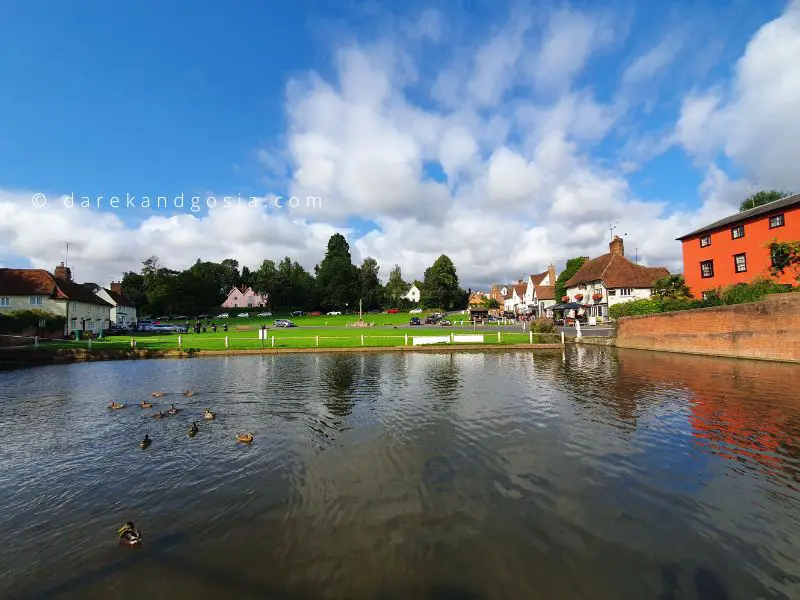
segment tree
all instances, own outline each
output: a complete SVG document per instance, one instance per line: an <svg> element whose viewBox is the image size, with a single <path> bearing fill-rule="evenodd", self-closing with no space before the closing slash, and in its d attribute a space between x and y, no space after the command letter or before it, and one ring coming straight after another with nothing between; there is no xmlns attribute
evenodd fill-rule
<svg viewBox="0 0 800 600"><path fill-rule="evenodd" d="M409 284L403 280L400 266L395 264L390 272L388 280L384 290L385 299L390 304L395 307L399 306L403 297L407 293L410 288Z"/></svg>
<svg viewBox="0 0 800 600"><path fill-rule="evenodd" d="M770 272L773 277L781 277L787 270L794 271L797 280L800 281L800 241L796 241L780 242L774 239L768 246L771 256L771 263Z"/></svg>
<svg viewBox="0 0 800 600"><path fill-rule="evenodd" d="M239 272L239 264L238 260L229 258L223 260L220 264L220 272L221 270L220 280L224 288L226 294L230 292L232 288L241 285L241 276Z"/></svg>
<svg viewBox="0 0 800 600"><path fill-rule="evenodd" d="M367 256L359 268L359 299L362 301L363 309L368 310L379 308L383 299L383 293L384 291L379 278L379 266L376 259Z"/></svg>
<svg viewBox="0 0 800 600"><path fill-rule="evenodd" d="M343 235L336 233L329 240L325 256L319 266L316 279L316 294L321 310L340 310L357 301L358 279L358 268L353 265L348 244Z"/></svg>
<svg viewBox="0 0 800 600"><path fill-rule="evenodd" d="M576 257L567 260L565 269L558 277L555 284L555 294L556 300L560 302L561 298L566 295L566 288L565 284L571 277L575 275L580 268L589 258L587 257Z"/></svg>
<svg viewBox="0 0 800 600"><path fill-rule="evenodd" d="M483 307L487 309L494 310L501 308L499 302L496 298L484 298L481 303Z"/></svg>
<svg viewBox="0 0 800 600"><path fill-rule="evenodd" d="M791 192L772 190L770 191L760 191L752 195L740 204L739 211L741 212L776 201L791 195Z"/></svg>
<svg viewBox="0 0 800 600"><path fill-rule="evenodd" d="M686 284L683 276L679 274L673 274L657 280L654 284L652 290L652 295L658 298L666 300L678 300L689 299L693 297L690 290Z"/></svg>
<svg viewBox="0 0 800 600"><path fill-rule="evenodd" d="M425 271L421 289L421 304L428 308L439 308L450 310L460 305L464 291L460 288L455 266L449 257L443 254Z"/></svg>
<svg viewBox="0 0 800 600"><path fill-rule="evenodd" d="M144 306L147 301L147 290L144 276L134 272L125 272L121 282L121 288L124 295L133 302L135 306L140 307Z"/></svg>
<svg viewBox="0 0 800 600"><path fill-rule="evenodd" d="M252 274L250 270L247 266L243 266L241 270L240 284L245 286L252 287Z"/></svg>

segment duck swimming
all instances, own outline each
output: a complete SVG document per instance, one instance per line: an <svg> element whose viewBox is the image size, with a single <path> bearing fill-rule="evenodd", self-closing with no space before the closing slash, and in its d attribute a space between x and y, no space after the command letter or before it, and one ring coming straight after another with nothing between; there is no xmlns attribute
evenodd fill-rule
<svg viewBox="0 0 800 600"><path fill-rule="evenodd" d="M129 521L124 524L118 531L118 536L122 544L133 546L137 546L141 543L142 537L141 532L137 529L135 527L134 523Z"/></svg>
<svg viewBox="0 0 800 600"><path fill-rule="evenodd" d="M112 401L108 406L109 409L121 409L125 407L125 405L121 403L114 402Z"/></svg>
<svg viewBox="0 0 800 600"><path fill-rule="evenodd" d="M178 409L173 405L175 404L171 404L169 409L167 411L168 414L175 414L177 413L179 409Z"/></svg>
<svg viewBox="0 0 800 600"><path fill-rule="evenodd" d="M194 392L190 390L185 390L183 393L184 396L189 397L193 396Z"/></svg>
<svg viewBox="0 0 800 600"><path fill-rule="evenodd" d="M196 423L193 422L191 427L189 428L188 433L189 437L193 437L198 433L199 429Z"/></svg>
<svg viewBox="0 0 800 600"><path fill-rule="evenodd" d="M247 433L245 434L237 434L237 441L239 442L246 443L250 443L253 441L254 437L252 433Z"/></svg>
<svg viewBox="0 0 800 600"><path fill-rule="evenodd" d="M151 438L150 440L149 435L146 434L144 438L140 443L140 448L144 449L148 447L151 443Z"/></svg>
<svg viewBox="0 0 800 600"><path fill-rule="evenodd" d="M207 420L212 420L215 418L215 414L208 408L204 410L203 414L203 418Z"/></svg>
<svg viewBox="0 0 800 600"><path fill-rule="evenodd" d="M152 397L160 397L164 396L164 392L154 392L150 395L152 395Z"/></svg>
<svg viewBox="0 0 800 600"><path fill-rule="evenodd" d="M153 406L154 405L150 402L143 401L140 403L140 407L144 409L147 408L152 408Z"/></svg>
<svg viewBox="0 0 800 600"><path fill-rule="evenodd" d="M162 411L158 411L154 416L154 418L159 419L164 418L162 417L167 416Z"/></svg>

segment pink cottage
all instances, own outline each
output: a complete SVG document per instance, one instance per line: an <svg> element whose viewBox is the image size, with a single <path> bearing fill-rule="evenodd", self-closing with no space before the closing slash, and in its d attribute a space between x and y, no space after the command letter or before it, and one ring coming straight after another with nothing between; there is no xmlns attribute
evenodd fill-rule
<svg viewBox="0 0 800 600"><path fill-rule="evenodd" d="M234 287L229 293L227 299L222 303L222 308L257 307L262 307L267 305L268 299L268 295L262 296L254 292L252 288L247 286L241 286L241 288Z"/></svg>

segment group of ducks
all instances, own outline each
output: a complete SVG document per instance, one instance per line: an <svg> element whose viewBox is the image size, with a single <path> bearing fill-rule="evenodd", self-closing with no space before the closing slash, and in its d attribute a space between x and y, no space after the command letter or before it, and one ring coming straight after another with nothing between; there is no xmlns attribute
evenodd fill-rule
<svg viewBox="0 0 800 600"><path fill-rule="evenodd" d="M169 415L177 414L178 410L172 403L166 412L158 411L154 416L157 420ZM246 433L244 434L237 434L237 442L250 443L255 439L252 433ZM203 418L206 420L215 420L216 414L206 407L203 412ZM188 431L189 437L193 437L200 431L197 425L194 421ZM109 409L116 410L125 408L125 404L112 401L108 406ZM148 448L152 441L146 433L144 439L139 443L142 449ZM152 408L153 402L142 401L139 406L143 409ZM151 397L163 397L165 392L153 392ZM189 397L195 394L190 390L184 390L183 396Z"/></svg>

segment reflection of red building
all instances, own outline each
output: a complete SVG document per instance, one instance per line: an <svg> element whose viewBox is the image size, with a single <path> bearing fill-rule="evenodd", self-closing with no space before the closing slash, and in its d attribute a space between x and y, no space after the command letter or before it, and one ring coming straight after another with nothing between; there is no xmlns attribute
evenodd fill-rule
<svg viewBox="0 0 800 600"><path fill-rule="evenodd" d="M706 451L727 458L756 464L773 469L789 470L795 479L800 479L800 474L794 461L787 463L786 455L800 457L800 445L795 441L800 433L800 402L795 387L799 370L797 365L762 361L703 357L638 350L619 349L620 382L632 381L635 385L648 379L650 385L677 391L685 390L691 399L689 420L696 443Z"/></svg>

